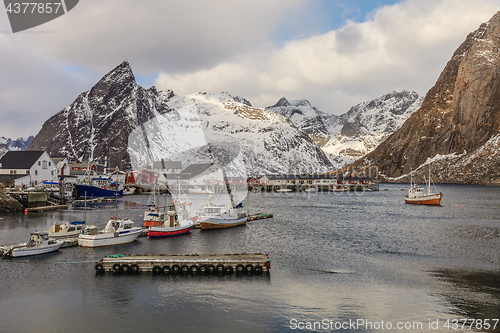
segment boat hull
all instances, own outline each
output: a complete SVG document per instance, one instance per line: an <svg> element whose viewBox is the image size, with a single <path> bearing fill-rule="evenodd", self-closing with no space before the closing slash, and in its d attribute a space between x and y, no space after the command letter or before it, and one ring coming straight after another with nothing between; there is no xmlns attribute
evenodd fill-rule
<svg viewBox="0 0 500 333"><path fill-rule="evenodd" d="M240 218L232 220L214 219L209 219L202 221L200 221L200 228L205 230L214 229L218 229L227 228L245 225L247 222L247 216Z"/></svg>
<svg viewBox="0 0 500 333"><path fill-rule="evenodd" d="M167 237L183 235L190 233L191 229L193 228L193 224L191 223L187 226L182 226L169 228L157 227L151 227L147 235L151 238Z"/></svg>
<svg viewBox="0 0 500 333"><path fill-rule="evenodd" d="M428 195L420 197L412 198L410 198L407 196L404 197L405 202L409 204L430 205L440 205L442 195L440 194L434 194L432 195Z"/></svg>
<svg viewBox="0 0 500 333"><path fill-rule="evenodd" d="M106 189L95 186L82 184L75 184L76 193L75 197L79 198L80 197L106 197L110 198L121 197L123 196L123 189L120 190Z"/></svg>
<svg viewBox="0 0 500 333"><path fill-rule="evenodd" d="M120 231L120 234L114 233L100 233L96 235L89 235L81 234L78 238L78 245L84 247L98 247L128 243L136 240L142 232L142 228L133 228L135 229L124 231Z"/></svg>
<svg viewBox="0 0 500 333"><path fill-rule="evenodd" d="M13 249L12 253L12 257L19 257L35 255L49 253L58 250L60 247L64 242L65 241L59 240L55 242L57 243L52 244L33 247L22 247Z"/></svg>

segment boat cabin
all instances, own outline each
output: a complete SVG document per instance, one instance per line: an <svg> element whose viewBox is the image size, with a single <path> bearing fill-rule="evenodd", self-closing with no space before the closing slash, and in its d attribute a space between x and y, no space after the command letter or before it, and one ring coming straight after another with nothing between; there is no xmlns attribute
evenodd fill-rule
<svg viewBox="0 0 500 333"><path fill-rule="evenodd" d="M223 207L206 207L205 210L205 216L218 216L222 218L227 218L236 216L238 213L237 209L232 208L228 210L227 208Z"/></svg>
<svg viewBox="0 0 500 333"><path fill-rule="evenodd" d="M409 197L420 197L424 195L424 189L418 186L413 186L409 191Z"/></svg>
<svg viewBox="0 0 500 333"><path fill-rule="evenodd" d="M30 233L30 237L28 241L26 246L28 247L32 247L39 246L43 241L47 241L49 245L50 244L54 243L55 241L50 239L48 233L44 232L33 232L35 233Z"/></svg>
<svg viewBox="0 0 500 333"><path fill-rule="evenodd" d="M107 224L104 230L104 233L111 232L115 232L119 229L125 230L133 228L134 222L130 220L124 220L110 219Z"/></svg>

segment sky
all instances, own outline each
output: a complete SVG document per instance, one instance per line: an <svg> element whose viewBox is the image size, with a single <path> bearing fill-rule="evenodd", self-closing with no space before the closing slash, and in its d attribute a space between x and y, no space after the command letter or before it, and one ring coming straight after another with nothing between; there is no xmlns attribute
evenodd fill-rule
<svg viewBox="0 0 500 333"><path fill-rule="evenodd" d="M179 95L201 92L218 93L225 91L232 95L244 97L257 107L273 106L282 96L290 100L306 99L321 111L341 115L358 103L365 102L397 89L415 91L423 96L432 87L451 56L468 35L500 10L500 0L419 0L393 1L373 0L255 0L251 1L229 0L147 0L82 0L73 9L55 20L22 32L12 33L4 6L0 10L0 136L13 139L37 134L45 121L75 100L79 94L90 89L101 77L125 60L129 61L138 83L146 88L155 85L159 91L170 89Z"/></svg>

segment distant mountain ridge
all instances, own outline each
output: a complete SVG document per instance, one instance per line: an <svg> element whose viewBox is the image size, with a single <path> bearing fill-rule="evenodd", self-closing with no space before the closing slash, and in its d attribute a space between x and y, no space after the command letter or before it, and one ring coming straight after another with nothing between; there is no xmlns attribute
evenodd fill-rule
<svg viewBox="0 0 500 333"><path fill-rule="evenodd" d="M286 118L259 108L254 108L247 100L224 93L213 95L201 93L178 97L171 90L158 92L155 88L145 89L137 84L129 64L125 61L107 74L90 90L79 95L73 103L47 120L31 144L29 149L44 149L55 155L65 155L73 159L103 161L106 156L110 166L122 169L138 169L161 159L182 160L183 164L205 162L211 160L227 167L228 175L256 175L270 173L317 173L332 170L333 166L323 151L303 132L298 129Z"/></svg>
<svg viewBox="0 0 500 333"><path fill-rule="evenodd" d="M283 97L274 105L265 109L282 115L288 118L299 128L309 135L328 155L333 164L338 168L350 163L366 154L374 149L402 125L420 106L423 100L417 93L404 90L396 90L370 101L361 103L353 107L347 112L339 116L325 113L312 106L308 100L289 101Z"/></svg>
<svg viewBox="0 0 500 333"><path fill-rule="evenodd" d="M15 151L20 150L25 150L27 149L34 138L34 136L29 136L29 137L25 139L21 137L16 139L17 140L13 140L10 138L0 137L0 157L2 157L6 152L11 150Z"/></svg>
<svg viewBox="0 0 500 333"><path fill-rule="evenodd" d="M377 166L382 175L389 181L408 181L410 172L418 179L423 179L430 167L436 181L447 183L500 184L500 11L487 22L483 23L477 30L469 34L465 40L454 53L437 80L435 85L428 92L420 109L405 122L402 127L364 158L354 163L349 167L360 169L367 166Z"/></svg>

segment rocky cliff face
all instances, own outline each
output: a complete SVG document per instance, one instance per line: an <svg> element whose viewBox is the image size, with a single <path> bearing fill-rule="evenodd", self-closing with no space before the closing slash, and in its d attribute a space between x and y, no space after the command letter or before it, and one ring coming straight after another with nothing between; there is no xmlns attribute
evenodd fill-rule
<svg viewBox="0 0 500 333"><path fill-rule="evenodd" d="M396 90L370 101L361 103L351 108L348 112L338 116L319 111L306 100L289 101L282 97L275 105L265 108L268 110L282 115L288 118L299 128L310 136L325 152L336 167L341 167L358 159L374 149L401 126L408 117L419 108L423 100L417 93L404 90Z"/></svg>
<svg viewBox="0 0 500 333"><path fill-rule="evenodd" d="M376 165L381 173L390 179L407 180L408 173L412 170L425 174L430 167L439 182L499 184L498 138L500 121L500 11L475 31L471 33L455 52L438 79L434 87L429 90L420 109L405 122L403 126L366 157L352 165L353 169L368 165Z"/></svg>
<svg viewBox="0 0 500 333"><path fill-rule="evenodd" d="M124 62L106 75L90 90L79 95L77 99L70 105L46 121L28 149L43 149L52 155L66 155L71 159L83 161L93 160L104 163L104 158L108 158L110 166L116 166L125 169L130 167L130 159L126 151L128 137L134 128L153 117L158 113L165 113L168 109L158 97L157 91L153 88L147 90L137 85L133 74L128 62Z"/></svg>
<svg viewBox="0 0 500 333"><path fill-rule="evenodd" d="M284 117L258 108L253 108L248 100L223 93L214 96L203 93L177 97L172 91L158 91L153 87L147 90L137 85L130 67L126 61L104 76L91 90L81 94L73 103L46 121L41 130L30 145L30 149L44 149L53 155L66 155L72 159L102 161L107 157L110 166L122 169L136 169L144 167L159 159L181 160L184 167L191 163L216 162L227 167L228 176L247 175L256 175L268 173L287 173L324 172L334 168L326 156L312 140Z"/></svg>

